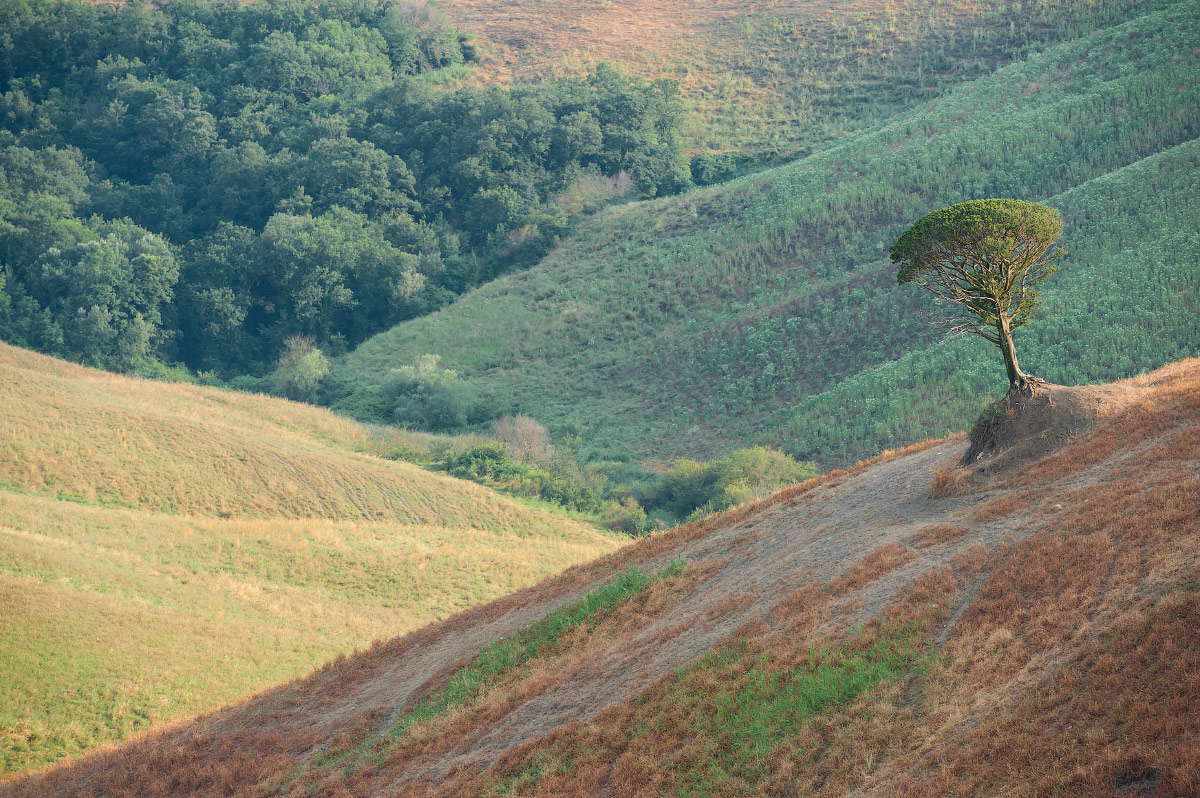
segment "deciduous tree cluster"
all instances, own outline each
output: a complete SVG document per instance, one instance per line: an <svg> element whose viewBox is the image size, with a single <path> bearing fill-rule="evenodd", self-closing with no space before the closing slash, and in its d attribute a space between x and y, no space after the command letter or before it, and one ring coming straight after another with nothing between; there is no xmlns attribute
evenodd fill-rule
<svg viewBox="0 0 1200 798"><path fill-rule="evenodd" d="M650 197L689 185L688 166L675 135L680 111L673 81L641 82L604 66L585 79L509 89L444 88L475 56L475 43L425 2L344 0L225 3L183 0L115 5L57 0L15 0L0 7L0 259L0 338L110 369L135 370L170 361L223 376L270 373L288 340L301 335L332 355L391 325L439 307L482 281L534 262L586 205L559 203L575 185L604 178Z"/></svg>

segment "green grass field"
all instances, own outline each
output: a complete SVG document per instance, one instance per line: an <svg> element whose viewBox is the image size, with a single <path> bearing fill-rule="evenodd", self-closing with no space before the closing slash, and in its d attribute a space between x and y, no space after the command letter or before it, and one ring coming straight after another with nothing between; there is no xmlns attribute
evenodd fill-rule
<svg viewBox="0 0 1200 798"><path fill-rule="evenodd" d="M968 425L988 395L1005 388L999 359L974 341L940 342L927 316L930 307L915 287L897 287L885 250L907 225L931 209L971 198L1008 196L1048 202L1065 213L1063 271L1045 285L1047 304L1039 319L1017 338L1018 351L1031 372L1059 382L1100 381L1133 374L1200 351L1194 315L1200 276L1194 220L1199 216L1195 140L1200 131L1200 21L1190 3L1174 3L1051 49L977 80L894 121L794 163L712 189L608 210L589 221L531 271L497 280L432 316L405 323L364 343L336 365L340 374L370 383L392 366L431 352L500 403L558 429L577 429L593 450L624 450L646 459L707 455L751 442L782 445L797 455L832 465Z"/></svg>
<svg viewBox="0 0 1200 798"><path fill-rule="evenodd" d="M0 780L170 720L206 711L305 673L331 658L512 592L564 568L616 549L621 539L570 519L520 505L482 487L360 452L370 447L372 431L319 409L275 399L113 376L6 346L0 350L0 578Z"/></svg>

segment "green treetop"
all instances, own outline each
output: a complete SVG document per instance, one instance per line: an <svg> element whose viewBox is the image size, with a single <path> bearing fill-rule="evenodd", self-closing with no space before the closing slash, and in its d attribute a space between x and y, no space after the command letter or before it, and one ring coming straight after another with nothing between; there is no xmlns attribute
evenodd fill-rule
<svg viewBox="0 0 1200 798"><path fill-rule="evenodd" d="M1055 263L1064 250L1048 251L1062 233L1062 220L1058 210L1031 202L1003 199L985 199L956 204L928 214L912 225L890 248L891 261L899 265L898 283L913 282L932 293L937 299L957 305L959 309L953 318L942 323L949 333L976 333L1001 349L1011 387L1027 391L1030 379L1019 368L1012 337L1013 331L1026 323L1040 302L1037 286L1057 269Z"/></svg>

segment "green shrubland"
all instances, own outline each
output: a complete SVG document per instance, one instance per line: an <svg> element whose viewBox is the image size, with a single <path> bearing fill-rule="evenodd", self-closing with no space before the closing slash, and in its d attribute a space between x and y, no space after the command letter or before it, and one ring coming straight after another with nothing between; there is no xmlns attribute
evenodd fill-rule
<svg viewBox="0 0 1200 798"><path fill-rule="evenodd" d="M904 228L933 208L981 197L1020 197L1057 207L1064 219L1062 271L1046 282L1044 310L1017 337L1030 373L1059 382L1101 381L1128 375L1197 351L1194 317L1198 281L1194 240L1197 196L1194 140L1200 129L1200 22L1186 2L1144 8L1136 18L1061 44L957 89L935 103L792 164L704 191L607 210L585 222L535 269L490 283L442 312L374 337L334 364L340 379L373 383L385 364L431 352L507 412L525 412L553 429L574 429L587 445L665 460L759 443L785 447L792 455L832 465L969 424L992 387L1001 390L1005 379L983 348L964 341L938 342L926 299L899 288L885 249Z"/></svg>
<svg viewBox="0 0 1200 798"><path fill-rule="evenodd" d="M796 460L784 452L764 447L740 449L708 462L683 458L662 471L628 460L603 459L604 453L581 449L578 437L567 436L553 445L547 431L531 418L505 416L494 422L489 431L455 437L381 427L363 448L388 459L403 460L492 488L618 531L638 536L765 497L783 488L818 475L814 462Z"/></svg>

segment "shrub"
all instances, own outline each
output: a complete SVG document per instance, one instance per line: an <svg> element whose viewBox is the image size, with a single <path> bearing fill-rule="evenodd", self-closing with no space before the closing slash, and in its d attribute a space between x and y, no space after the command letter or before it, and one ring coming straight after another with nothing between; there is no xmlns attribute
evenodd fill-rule
<svg viewBox="0 0 1200 798"><path fill-rule="evenodd" d="M685 459L679 460L663 474L660 492L655 503L680 518L696 518L746 502L765 497L787 485L796 483L819 474L816 464L808 461L797 461L784 453L763 447L736 450L723 458L706 463Z"/></svg>
<svg viewBox="0 0 1200 798"><path fill-rule="evenodd" d="M525 415L507 415L495 420L492 425L492 434L508 451L515 459L523 463L545 465L550 462L553 455L553 448L550 444L548 430L532 418Z"/></svg>
<svg viewBox="0 0 1200 798"><path fill-rule="evenodd" d="M573 510L591 513L602 511L604 503L598 491L581 480L562 474L556 474L539 467L515 461L505 446L497 441L473 446L457 454L449 454L444 462L445 469L451 475L521 495L535 496Z"/></svg>
<svg viewBox="0 0 1200 798"><path fill-rule="evenodd" d="M442 368L437 355L421 355L414 364L392 369L381 385L382 400L391 406L390 421L436 430L447 430L462 427L468 424L476 398L470 386L459 378L456 371Z"/></svg>
<svg viewBox="0 0 1200 798"><path fill-rule="evenodd" d="M651 523L645 511L639 503L631 497L627 497L618 501L611 502L604 518L605 525L611 529L633 535L643 535L651 528Z"/></svg>
<svg viewBox="0 0 1200 798"><path fill-rule="evenodd" d="M330 364L323 352L316 346L313 338L306 336L293 336L285 341L285 348L279 359L271 380L273 390L276 394L300 401L313 401L322 382L330 370Z"/></svg>

